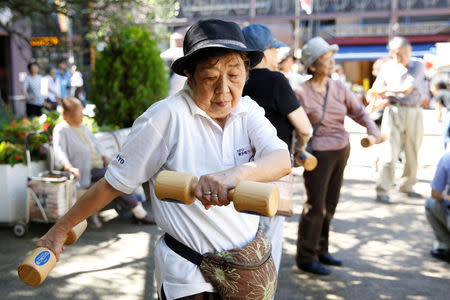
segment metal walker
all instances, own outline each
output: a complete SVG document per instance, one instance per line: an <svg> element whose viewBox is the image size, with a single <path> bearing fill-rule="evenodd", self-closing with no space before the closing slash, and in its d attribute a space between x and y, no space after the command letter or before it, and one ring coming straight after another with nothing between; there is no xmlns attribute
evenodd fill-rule
<svg viewBox="0 0 450 300"><path fill-rule="evenodd" d="M54 155L53 148L49 133L46 131L40 130L27 133L25 137L26 158L27 166L27 196L25 210L25 216L24 221L19 221L14 225L13 230L14 234L18 237L22 237L27 233L29 220L33 221L46 223L55 222L73 205L76 200L75 180L73 175L67 172L54 170ZM48 171L41 172L36 176L32 176L31 163L31 156L29 146L29 140L32 135L46 134L48 138L48 156L50 167Z"/></svg>

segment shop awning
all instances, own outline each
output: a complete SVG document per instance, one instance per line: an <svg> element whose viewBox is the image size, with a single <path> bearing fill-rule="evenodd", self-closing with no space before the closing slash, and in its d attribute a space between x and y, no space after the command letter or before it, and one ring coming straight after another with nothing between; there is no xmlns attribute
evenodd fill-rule
<svg viewBox="0 0 450 300"><path fill-rule="evenodd" d="M347 45L343 46L340 46L338 51L335 56L335 61L373 61L379 58L388 56L388 51L385 45ZM431 48L435 47L435 43L417 43L412 45L413 50L412 52L412 56L417 57L423 57L425 53L429 53Z"/></svg>

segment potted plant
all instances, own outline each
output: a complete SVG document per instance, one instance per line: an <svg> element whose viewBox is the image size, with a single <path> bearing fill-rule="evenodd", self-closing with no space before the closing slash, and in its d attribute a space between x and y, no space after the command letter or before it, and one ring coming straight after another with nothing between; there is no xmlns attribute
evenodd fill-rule
<svg viewBox="0 0 450 300"><path fill-rule="evenodd" d="M46 112L42 116L31 119L23 118L20 119L6 120L0 126L0 191L2 191L0 198L0 205L2 208L0 211L0 223L6 223L10 224L23 217L26 211L27 179L28 174L26 162L25 136L27 132L38 130L43 130L47 131L51 134L54 126L58 120L59 116L58 112ZM29 147L31 155L31 175L36 175L46 169L45 160L45 154L40 151L41 146L47 142L47 135L37 135L31 137L29 141Z"/></svg>

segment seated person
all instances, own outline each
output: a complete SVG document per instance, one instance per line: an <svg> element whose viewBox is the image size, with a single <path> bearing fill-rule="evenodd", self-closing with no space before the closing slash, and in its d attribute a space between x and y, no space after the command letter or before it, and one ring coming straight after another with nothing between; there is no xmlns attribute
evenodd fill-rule
<svg viewBox="0 0 450 300"><path fill-rule="evenodd" d="M435 245L430 254L435 258L450 262L450 198L449 194L450 180L450 152L447 152L440 160L433 180L431 184L432 191L431 193L431 197L427 199L425 204L426 216L434 232L436 239ZM443 193L447 190L446 194Z"/></svg>
<svg viewBox="0 0 450 300"><path fill-rule="evenodd" d="M429 89L433 96L431 100L431 105L435 105L438 115L437 121L439 122L444 121L443 135L444 143L444 150L450 141L450 115L448 112L450 109L450 92L447 85L448 79L443 75L435 76L430 82Z"/></svg>
<svg viewBox="0 0 450 300"><path fill-rule="evenodd" d="M103 177L106 171L106 167L109 162L109 158L103 155L103 151L101 146L98 142L95 137L82 122L83 114L83 106L80 100L76 98L71 97L62 99L62 115L64 120L56 125L53 132L54 138L55 162L65 170L73 174L78 179L79 188L84 189L88 188ZM134 195L130 194L124 194L115 199L121 207L129 209L133 214L134 221L145 224L155 224L153 219L142 206L142 203L138 201ZM96 214L90 217L90 221L97 227L101 227L101 223Z"/></svg>

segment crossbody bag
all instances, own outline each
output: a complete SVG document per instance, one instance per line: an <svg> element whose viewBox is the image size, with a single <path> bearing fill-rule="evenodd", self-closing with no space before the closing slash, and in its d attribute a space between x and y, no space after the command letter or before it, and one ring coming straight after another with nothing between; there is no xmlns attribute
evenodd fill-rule
<svg viewBox="0 0 450 300"><path fill-rule="evenodd" d="M264 234L262 228L259 227L255 239L241 248L236 248L218 253L207 253L203 255L183 244L167 233L164 236L164 240L169 248L179 255L198 266L206 280L210 282L219 293L223 299L231 300L250 299L265 299L270 300L274 296L277 285L277 271L271 253L271 242Z"/></svg>

